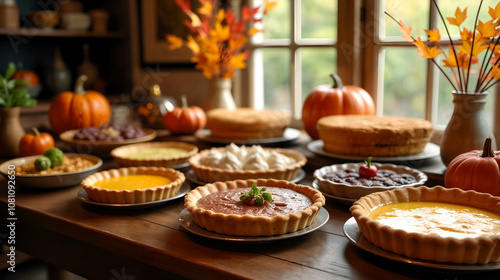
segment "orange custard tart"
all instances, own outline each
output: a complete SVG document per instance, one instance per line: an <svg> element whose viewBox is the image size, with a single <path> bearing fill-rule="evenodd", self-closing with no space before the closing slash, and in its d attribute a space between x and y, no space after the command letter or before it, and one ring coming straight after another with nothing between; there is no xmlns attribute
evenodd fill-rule
<svg viewBox="0 0 500 280"><path fill-rule="evenodd" d="M357 201L350 209L364 237L375 245L391 252L413 258L439 262L471 264L484 264L500 261L500 197L474 191L466 191L456 188L445 188L438 186L431 188L423 186L416 188L404 188L370 194Z"/></svg>
<svg viewBox="0 0 500 280"><path fill-rule="evenodd" d="M294 232L310 225L315 219L320 209L325 203L325 198L319 191L308 186L296 184L284 180L264 179L256 180L239 180L224 182L218 182L199 187L189 192L186 196L184 205L191 215L195 223L202 228L222 234L238 236L270 236ZM262 194L261 198L250 196L252 192Z"/></svg>
<svg viewBox="0 0 500 280"><path fill-rule="evenodd" d="M92 175L83 180L81 184L91 199L102 203L125 204L141 203L155 201L165 199L174 196L178 191L185 180L184 174L173 169L161 167L132 167L126 168L115 169L99 172Z"/></svg>

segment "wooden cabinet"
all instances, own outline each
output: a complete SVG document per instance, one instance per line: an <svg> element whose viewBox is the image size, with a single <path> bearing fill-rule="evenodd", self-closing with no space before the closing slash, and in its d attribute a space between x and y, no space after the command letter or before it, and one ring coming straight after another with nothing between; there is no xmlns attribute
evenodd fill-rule
<svg viewBox="0 0 500 280"><path fill-rule="evenodd" d="M40 1L16 0L19 6L21 27L13 29L0 28L0 71L4 72L8 62L22 63L24 68L34 70L39 74L43 87L42 92L38 98L40 100L49 100L56 94L47 87L47 78L53 63L56 48L59 47L63 59L71 73L74 82L77 74L76 70L83 61L83 45L88 43L90 60L99 68L99 76L103 83L105 95L117 95L128 91L131 87L130 52L128 33L129 28L127 19L129 13L128 6L123 4L123 1L115 0L98 1L94 0L88 1L82 1L85 12L95 9L104 9L109 13L110 17L108 32L98 33L91 31L78 31L66 30L59 27L52 29L41 29L32 26L26 16L30 11L47 9L58 10L58 0L44 8Z"/></svg>

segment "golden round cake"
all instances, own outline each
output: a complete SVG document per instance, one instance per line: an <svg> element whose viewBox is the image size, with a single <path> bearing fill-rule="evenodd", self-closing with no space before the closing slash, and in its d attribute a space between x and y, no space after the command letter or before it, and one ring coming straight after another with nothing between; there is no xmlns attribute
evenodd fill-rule
<svg viewBox="0 0 500 280"><path fill-rule="evenodd" d="M228 139L257 139L282 137L285 129L291 121L291 117L289 113L266 109L260 110L249 108L224 109L220 108L211 110L207 112L207 126L211 132L211 136L215 138Z"/></svg>
<svg viewBox="0 0 500 280"><path fill-rule="evenodd" d="M456 188L445 188L440 186L430 187L420 187L409 187L374 193L363 197L354 203L350 210L358 225L363 236L373 244L385 250L409 257L432 261L466 264L482 264L500 262L500 197L474 191L466 191Z"/></svg>
<svg viewBox="0 0 500 280"><path fill-rule="evenodd" d="M424 119L389 116L340 115L322 117L317 124L320 139L323 141L325 151L337 154L368 156L396 156L416 154L422 152L432 136L433 132L433 127L432 123Z"/></svg>
<svg viewBox="0 0 500 280"><path fill-rule="evenodd" d="M325 199L321 192L311 187L292 183L284 180L264 179L256 180L239 180L223 182L218 182L199 187L189 192L185 197L184 205L191 215L195 223L201 228L223 234L239 236L267 236L283 234L297 231L310 225L316 218L319 211L325 203ZM265 199L259 203L256 197L248 197L249 192L256 189L268 193L272 201Z"/></svg>

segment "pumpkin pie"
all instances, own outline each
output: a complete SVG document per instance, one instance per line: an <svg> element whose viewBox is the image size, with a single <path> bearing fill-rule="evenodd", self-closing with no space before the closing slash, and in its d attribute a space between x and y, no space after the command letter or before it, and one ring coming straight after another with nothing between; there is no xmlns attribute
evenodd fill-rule
<svg viewBox="0 0 500 280"><path fill-rule="evenodd" d="M156 142L133 144L119 147L112 150L111 155L118 165L123 167L134 166L155 166L166 167L177 166L186 163L190 157L198 152L197 146L182 142L168 141L166 142Z"/></svg>
<svg viewBox="0 0 500 280"><path fill-rule="evenodd" d="M233 143L225 147L213 148L204 150L193 156L188 160L191 168L198 179L204 182L227 181L241 179L247 179L270 178L284 180L293 180L307 161L306 157L300 153L288 149L272 148L264 148L258 145L248 146L238 146Z"/></svg>
<svg viewBox="0 0 500 280"><path fill-rule="evenodd" d="M486 264L500 261L500 197L474 191L466 191L456 188L445 188L438 186L431 188L423 186L416 188L403 188L370 194L358 200L350 209L364 237L378 247L408 257L432 261L466 264Z"/></svg>
<svg viewBox="0 0 500 280"><path fill-rule="evenodd" d="M131 167L125 168L113 169L96 173L88 177L80 183L91 199L102 203L123 204L128 204L141 203L162 200L174 196L178 191L185 180L184 174L171 168L157 167Z"/></svg>
<svg viewBox="0 0 500 280"><path fill-rule="evenodd" d="M224 182L218 182L199 187L189 192L185 197L185 207L191 215L195 223L202 228L222 234L241 236L267 236L283 234L297 231L306 227L314 221L320 209L325 203L325 199L321 192L308 186L296 184L284 180L264 179L256 180L239 180ZM251 190L253 185L259 189L266 188L266 192L271 194L273 201L264 201L262 205L241 199L240 197Z"/></svg>
<svg viewBox="0 0 500 280"><path fill-rule="evenodd" d="M342 115L322 117L318 122L317 126L319 137L323 142L325 151L337 154L368 156L396 156L416 154L422 152L432 136L433 132L433 125L429 121L422 119L391 116Z"/></svg>
<svg viewBox="0 0 500 280"><path fill-rule="evenodd" d="M219 108L207 111L207 126L211 132L211 136L215 138L226 139L253 139L274 138L283 137L284 131L291 121L291 117L288 113L275 110L265 109L261 110L249 108L226 109Z"/></svg>

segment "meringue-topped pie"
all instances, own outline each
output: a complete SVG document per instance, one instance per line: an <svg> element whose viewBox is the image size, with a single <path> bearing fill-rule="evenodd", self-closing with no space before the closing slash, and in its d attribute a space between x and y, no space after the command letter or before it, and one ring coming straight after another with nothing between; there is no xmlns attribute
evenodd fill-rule
<svg viewBox="0 0 500 280"><path fill-rule="evenodd" d="M456 188L446 188L439 186L431 187L423 186L419 187L409 187L374 193L363 197L354 203L350 210L358 225L364 237L375 245L391 252L409 257L432 261L468 264L486 264L500 261L500 197L474 191L466 191Z"/></svg>
<svg viewBox="0 0 500 280"><path fill-rule="evenodd" d="M104 203L123 204L130 204L156 201L172 197L176 194L185 180L184 174L174 169L162 167L131 167L125 168L113 169L95 173L83 180L81 184L84 189L92 200Z"/></svg>
<svg viewBox="0 0 500 280"><path fill-rule="evenodd" d="M204 150L190 158L189 162L192 169L197 178L204 182L226 181L240 179L246 179L269 178L284 180L291 180L296 177L301 168L305 165L307 161L306 157L299 153L292 150L276 148L264 148L259 145L254 145L249 147L236 145L233 143L224 147Z"/></svg>
<svg viewBox="0 0 500 280"><path fill-rule="evenodd" d="M320 209L325 203L325 199L321 192L308 186L296 184L284 180L264 179L256 180L239 180L223 182L217 182L196 188L186 195L184 205L191 215L194 221L199 227L222 234L241 236L267 236L283 234L297 231L306 227L314 221Z"/></svg>

